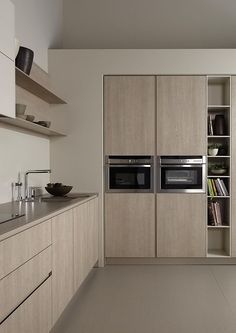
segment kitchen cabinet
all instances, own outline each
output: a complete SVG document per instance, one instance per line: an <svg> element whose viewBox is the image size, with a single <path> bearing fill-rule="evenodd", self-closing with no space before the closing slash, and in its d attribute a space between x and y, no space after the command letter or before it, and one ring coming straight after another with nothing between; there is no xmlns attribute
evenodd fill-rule
<svg viewBox="0 0 236 333"><path fill-rule="evenodd" d="M1 107L0 116L2 115L11 117L15 118L15 66L14 62L0 52L0 89L1 103Z"/></svg>
<svg viewBox="0 0 236 333"><path fill-rule="evenodd" d="M1 42L0 49L0 81L1 103L1 109L0 114L6 116L15 118L15 61L14 63L15 55L15 46L14 39L15 35L14 14L14 5L8 0L0 0L0 38Z"/></svg>
<svg viewBox="0 0 236 333"><path fill-rule="evenodd" d="M74 292L73 261L73 213L71 209L67 211L52 218L52 268L53 272L52 281L52 293L53 301L52 299L53 311L53 324L55 323L66 306L72 297Z"/></svg>
<svg viewBox="0 0 236 333"><path fill-rule="evenodd" d="M206 126L206 76L157 76L157 155L206 155L207 148L206 145L206 137L207 133Z"/></svg>
<svg viewBox="0 0 236 333"><path fill-rule="evenodd" d="M40 253L32 258L24 264L2 279L0 281L0 322L3 320L27 298L49 275L52 269L51 264L51 247L49 247Z"/></svg>
<svg viewBox="0 0 236 333"><path fill-rule="evenodd" d="M98 205L97 200L99 199L95 199L87 202L82 205L80 205L73 209L74 223L74 282L75 290L77 290L85 279L98 260L98 225L97 221L98 215L97 211Z"/></svg>
<svg viewBox="0 0 236 333"><path fill-rule="evenodd" d="M1 0L0 5L0 42L1 40L0 48L0 52L2 53L9 58L14 61L15 57L15 46L14 42L15 34L14 11L14 5L8 0Z"/></svg>
<svg viewBox="0 0 236 333"><path fill-rule="evenodd" d="M155 257L155 194L137 193L105 193L105 257Z"/></svg>
<svg viewBox="0 0 236 333"><path fill-rule="evenodd" d="M105 155L153 155L155 152L155 145L154 141L155 133L155 76L105 76L104 81L104 125Z"/></svg>
<svg viewBox="0 0 236 333"><path fill-rule="evenodd" d="M40 224L26 230L4 240L0 242L0 279L10 273L46 248L51 245L51 219Z"/></svg>
<svg viewBox="0 0 236 333"><path fill-rule="evenodd" d="M157 220L157 257L206 257L206 198L204 194L165 194L157 194L156 198Z"/></svg>
<svg viewBox="0 0 236 333"><path fill-rule="evenodd" d="M28 298L1 324L0 328L0 332L3 333L48 333L51 328L51 280L50 276L38 289L34 291L32 295Z"/></svg>

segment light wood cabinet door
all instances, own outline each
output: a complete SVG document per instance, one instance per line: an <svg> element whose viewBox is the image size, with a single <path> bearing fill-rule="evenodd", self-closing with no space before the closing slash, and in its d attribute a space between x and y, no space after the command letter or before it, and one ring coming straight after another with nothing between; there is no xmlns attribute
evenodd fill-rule
<svg viewBox="0 0 236 333"><path fill-rule="evenodd" d="M3 320L15 309L46 279L49 275L52 270L51 263L51 246L34 257L26 263L8 275L4 278L0 280L0 322Z"/></svg>
<svg viewBox="0 0 236 333"><path fill-rule="evenodd" d="M105 257L155 257L155 198L154 194L145 194L137 193L139 194L125 193L105 193Z"/></svg>
<svg viewBox="0 0 236 333"><path fill-rule="evenodd" d="M72 297L74 292L74 288L73 251L74 251L73 244L73 213L72 209L57 216L52 219L52 262L53 272L52 279L53 313L53 325L57 320Z"/></svg>
<svg viewBox="0 0 236 333"><path fill-rule="evenodd" d="M14 6L11 1L7 0L1 0L0 3L0 40L1 42L0 47L0 51L8 57L13 60L15 59L14 40L15 36L15 32L14 11Z"/></svg>
<svg viewBox="0 0 236 333"><path fill-rule="evenodd" d="M98 225L97 198L84 203L73 209L74 219L74 282L75 290L77 290L85 279L98 260Z"/></svg>
<svg viewBox="0 0 236 333"><path fill-rule="evenodd" d="M52 327L51 322L51 278L49 278L24 302L1 324L0 329L0 333L48 333Z"/></svg>
<svg viewBox="0 0 236 333"><path fill-rule="evenodd" d="M6 56L4 55L0 52L0 86L1 106L0 115L8 116L14 118L15 116L15 63Z"/></svg>
<svg viewBox="0 0 236 333"><path fill-rule="evenodd" d="M207 126L206 115L206 77L202 76L159 76L157 79L157 155L206 155L207 146L206 145Z"/></svg>
<svg viewBox="0 0 236 333"><path fill-rule="evenodd" d="M231 163L231 197L232 195L231 202L232 206L231 227L232 238L231 252L233 257L236 257L236 204L235 206L236 200L236 167L235 169L236 161L236 76L232 76L231 79L231 85L232 89L231 96L232 99L231 104L232 104L231 119L232 124L231 127L231 141L232 145L231 154L232 158Z"/></svg>
<svg viewBox="0 0 236 333"><path fill-rule="evenodd" d="M46 248L51 245L51 220L48 220L6 239L0 242L0 279L2 278L23 264Z"/></svg>
<svg viewBox="0 0 236 333"><path fill-rule="evenodd" d="M105 155L136 155L140 154L153 155L155 152L155 76L106 76L104 79L104 129L105 151Z"/></svg>
<svg viewBox="0 0 236 333"><path fill-rule="evenodd" d="M156 200L157 230L157 257L206 257L206 198L204 194L176 194L157 194Z"/></svg>

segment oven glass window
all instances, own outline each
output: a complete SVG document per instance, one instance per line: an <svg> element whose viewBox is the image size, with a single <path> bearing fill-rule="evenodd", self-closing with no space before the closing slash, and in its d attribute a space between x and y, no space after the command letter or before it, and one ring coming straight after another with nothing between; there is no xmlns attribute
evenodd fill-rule
<svg viewBox="0 0 236 333"><path fill-rule="evenodd" d="M150 183L151 185L150 176L150 168L148 167L119 167L113 166L115 167L110 167L109 172L109 188L112 189L150 189Z"/></svg>
<svg viewBox="0 0 236 333"><path fill-rule="evenodd" d="M202 187L202 168L200 167L164 167L163 169L162 167L161 183L163 189L201 189Z"/></svg>

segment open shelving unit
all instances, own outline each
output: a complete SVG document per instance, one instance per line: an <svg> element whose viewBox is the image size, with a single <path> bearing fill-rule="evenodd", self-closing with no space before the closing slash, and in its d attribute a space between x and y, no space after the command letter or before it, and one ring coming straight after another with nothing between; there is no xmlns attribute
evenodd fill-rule
<svg viewBox="0 0 236 333"><path fill-rule="evenodd" d="M210 180L214 190L214 195L209 192L209 186L208 184L207 207L207 257L216 258L227 257L231 257L231 76L208 76L207 81L208 98L207 115L208 132L207 141L208 146L216 144L219 147L217 156L212 156L208 155L208 162L207 185ZM224 120L224 131L220 133L214 123L216 115L220 115ZM227 170L224 174L214 174L210 171L218 165L221 166ZM219 181L224 184L228 192L227 195L220 194L217 187Z"/></svg>
<svg viewBox="0 0 236 333"><path fill-rule="evenodd" d="M59 97L50 89L45 85L28 75L16 67L15 70L16 85L22 88L33 95L50 105L55 104L53 105L67 104L63 99ZM45 127L40 125L17 117L13 118L4 116L0 116L0 122L4 123L17 128L21 128L38 134L45 135L49 137L61 136L65 136L66 134L50 128ZM37 66L37 70L39 74L43 71Z"/></svg>

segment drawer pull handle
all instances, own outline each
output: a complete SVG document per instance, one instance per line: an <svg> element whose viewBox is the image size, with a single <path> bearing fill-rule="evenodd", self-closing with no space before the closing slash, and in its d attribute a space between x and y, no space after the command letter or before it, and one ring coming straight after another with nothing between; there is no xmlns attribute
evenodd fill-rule
<svg viewBox="0 0 236 333"><path fill-rule="evenodd" d="M38 289L51 277L52 273L52 272L53 271L49 272L48 276L35 288L29 295L14 308L0 323L0 325L4 322L19 308L33 293Z"/></svg>

